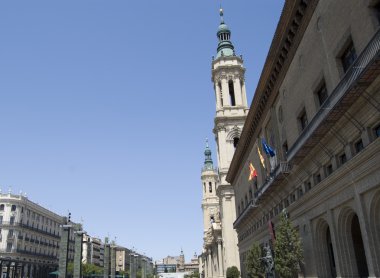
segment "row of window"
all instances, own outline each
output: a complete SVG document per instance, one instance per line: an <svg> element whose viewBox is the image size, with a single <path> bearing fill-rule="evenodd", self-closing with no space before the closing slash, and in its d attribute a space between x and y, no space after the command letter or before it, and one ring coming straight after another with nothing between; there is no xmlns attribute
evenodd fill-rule
<svg viewBox="0 0 380 278"><path fill-rule="evenodd" d="M234 87L234 83L231 79L230 81L229 79L228 84L229 100L230 106L236 106L236 100ZM221 83L218 83L218 85L220 93L221 106L223 107L224 106L223 93ZM242 84L239 85L242 87Z"/></svg>
<svg viewBox="0 0 380 278"><path fill-rule="evenodd" d="M5 211L5 204L0 204L0 211ZM16 211L16 205L12 205L11 207L11 211L13 212Z"/></svg>
<svg viewBox="0 0 380 278"><path fill-rule="evenodd" d="M239 240L242 240L246 237L260 228L264 225L272 218L277 215L285 208L286 208L299 199L306 193L312 189L312 187L322 182L323 178L326 178L332 174L334 170L338 169L342 166L348 161L347 156L344 150L335 155L336 163L329 162L323 168L322 174L320 169L308 180L298 187L283 200L275 206L268 212L262 216L262 218L254 223L246 232L241 235ZM359 153L365 148L362 139L357 139L353 144L354 156ZM244 203L242 199L240 203L241 207L238 207L239 215L244 211L245 207L249 204L247 195L246 194ZM375 141L380 135L380 123L373 130ZM249 200L252 200L252 189L249 189ZM336 168L332 165L336 164Z"/></svg>
<svg viewBox="0 0 380 278"><path fill-rule="evenodd" d="M212 182L208 182L208 189L209 193L212 193L213 191L213 186ZM206 184L204 181L203 185L204 189L204 193L206 193ZM214 188L216 192L216 183L214 183Z"/></svg>

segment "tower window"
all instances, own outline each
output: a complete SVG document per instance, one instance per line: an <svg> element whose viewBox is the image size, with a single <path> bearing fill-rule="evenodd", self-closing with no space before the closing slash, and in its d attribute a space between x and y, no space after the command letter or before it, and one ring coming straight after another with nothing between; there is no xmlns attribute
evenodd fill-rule
<svg viewBox="0 0 380 278"><path fill-rule="evenodd" d="M212 193L212 184L213 183L209 182L209 192Z"/></svg>
<svg viewBox="0 0 380 278"><path fill-rule="evenodd" d="M233 140L233 144L235 149L236 149L239 141L239 138L237 137L236 136Z"/></svg>
<svg viewBox="0 0 380 278"><path fill-rule="evenodd" d="M202 184L204 185L204 191L206 194L206 183Z"/></svg>
<svg viewBox="0 0 380 278"><path fill-rule="evenodd" d="M218 85L220 93L221 106L223 106L223 93L221 84L219 81Z"/></svg>
<svg viewBox="0 0 380 278"><path fill-rule="evenodd" d="M232 80L231 79L228 83L229 88L230 102L231 106L236 106L235 95L234 89L234 85Z"/></svg>

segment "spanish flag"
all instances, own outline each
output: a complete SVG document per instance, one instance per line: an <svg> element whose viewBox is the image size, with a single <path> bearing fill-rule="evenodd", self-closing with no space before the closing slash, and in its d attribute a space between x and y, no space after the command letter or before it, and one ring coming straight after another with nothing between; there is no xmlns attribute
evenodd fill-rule
<svg viewBox="0 0 380 278"><path fill-rule="evenodd" d="M249 179L247 180L251 181L254 177L257 177L257 172L252 163L253 162L250 162L249 167L250 172Z"/></svg>
<svg viewBox="0 0 380 278"><path fill-rule="evenodd" d="M263 157L260 151L259 147L257 147L258 152L261 163L264 169L265 167L266 169L265 165L265 162Z"/></svg>

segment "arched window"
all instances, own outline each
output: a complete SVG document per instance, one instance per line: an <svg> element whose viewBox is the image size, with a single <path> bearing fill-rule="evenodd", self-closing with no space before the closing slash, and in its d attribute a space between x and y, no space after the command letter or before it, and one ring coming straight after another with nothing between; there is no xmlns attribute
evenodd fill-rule
<svg viewBox="0 0 380 278"><path fill-rule="evenodd" d="M209 182L209 192L212 193L212 184L213 183Z"/></svg>
<svg viewBox="0 0 380 278"><path fill-rule="evenodd" d="M250 189L249 192L249 197L251 201L253 198L252 189Z"/></svg>
<svg viewBox="0 0 380 278"><path fill-rule="evenodd" d="M234 137L233 140L233 144L235 149L236 149L239 141L239 138L238 137Z"/></svg>
<svg viewBox="0 0 380 278"><path fill-rule="evenodd" d="M0 211L4 211L4 204L1 204L0 207Z"/></svg>
<svg viewBox="0 0 380 278"><path fill-rule="evenodd" d="M218 85L220 93L221 106L223 106L223 95L221 83L219 81Z"/></svg>
<svg viewBox="0 0 380 278"><path fill-rule="evenodd" d="M235 98L234 85L232 80L231 79L228 83L229 88L230 102L231 106L236 106Z"/></svg>
<svg viewBox="0 0 380 278"><path fill-rule="evenodd" d="M12 205L11 210L12 211L16 211L16 205Z"/></svg>
<svg viewBox="0 0 380 278"><path fill-rule="evenodd" d="M204 191L206 194L206 183L202 184L204 185Z"/></svg>
<svg viewBox="0 0 380 278"><path fill-rule="evenodd" d="M248 198L246 194L245 196L245 206L249 205L248 204Z"/></svg>

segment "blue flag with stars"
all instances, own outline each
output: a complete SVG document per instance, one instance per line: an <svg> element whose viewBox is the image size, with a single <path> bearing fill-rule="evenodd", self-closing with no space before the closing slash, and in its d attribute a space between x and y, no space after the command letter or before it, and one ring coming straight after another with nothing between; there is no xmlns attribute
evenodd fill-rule
<svg viewBox="0 0 380 278"><path fill-rule="evenodd" d="M274 150L266 143L265 139L262 139L262 142L263 148L265 152L268 156L273 157L276 155Z"/></svg>

